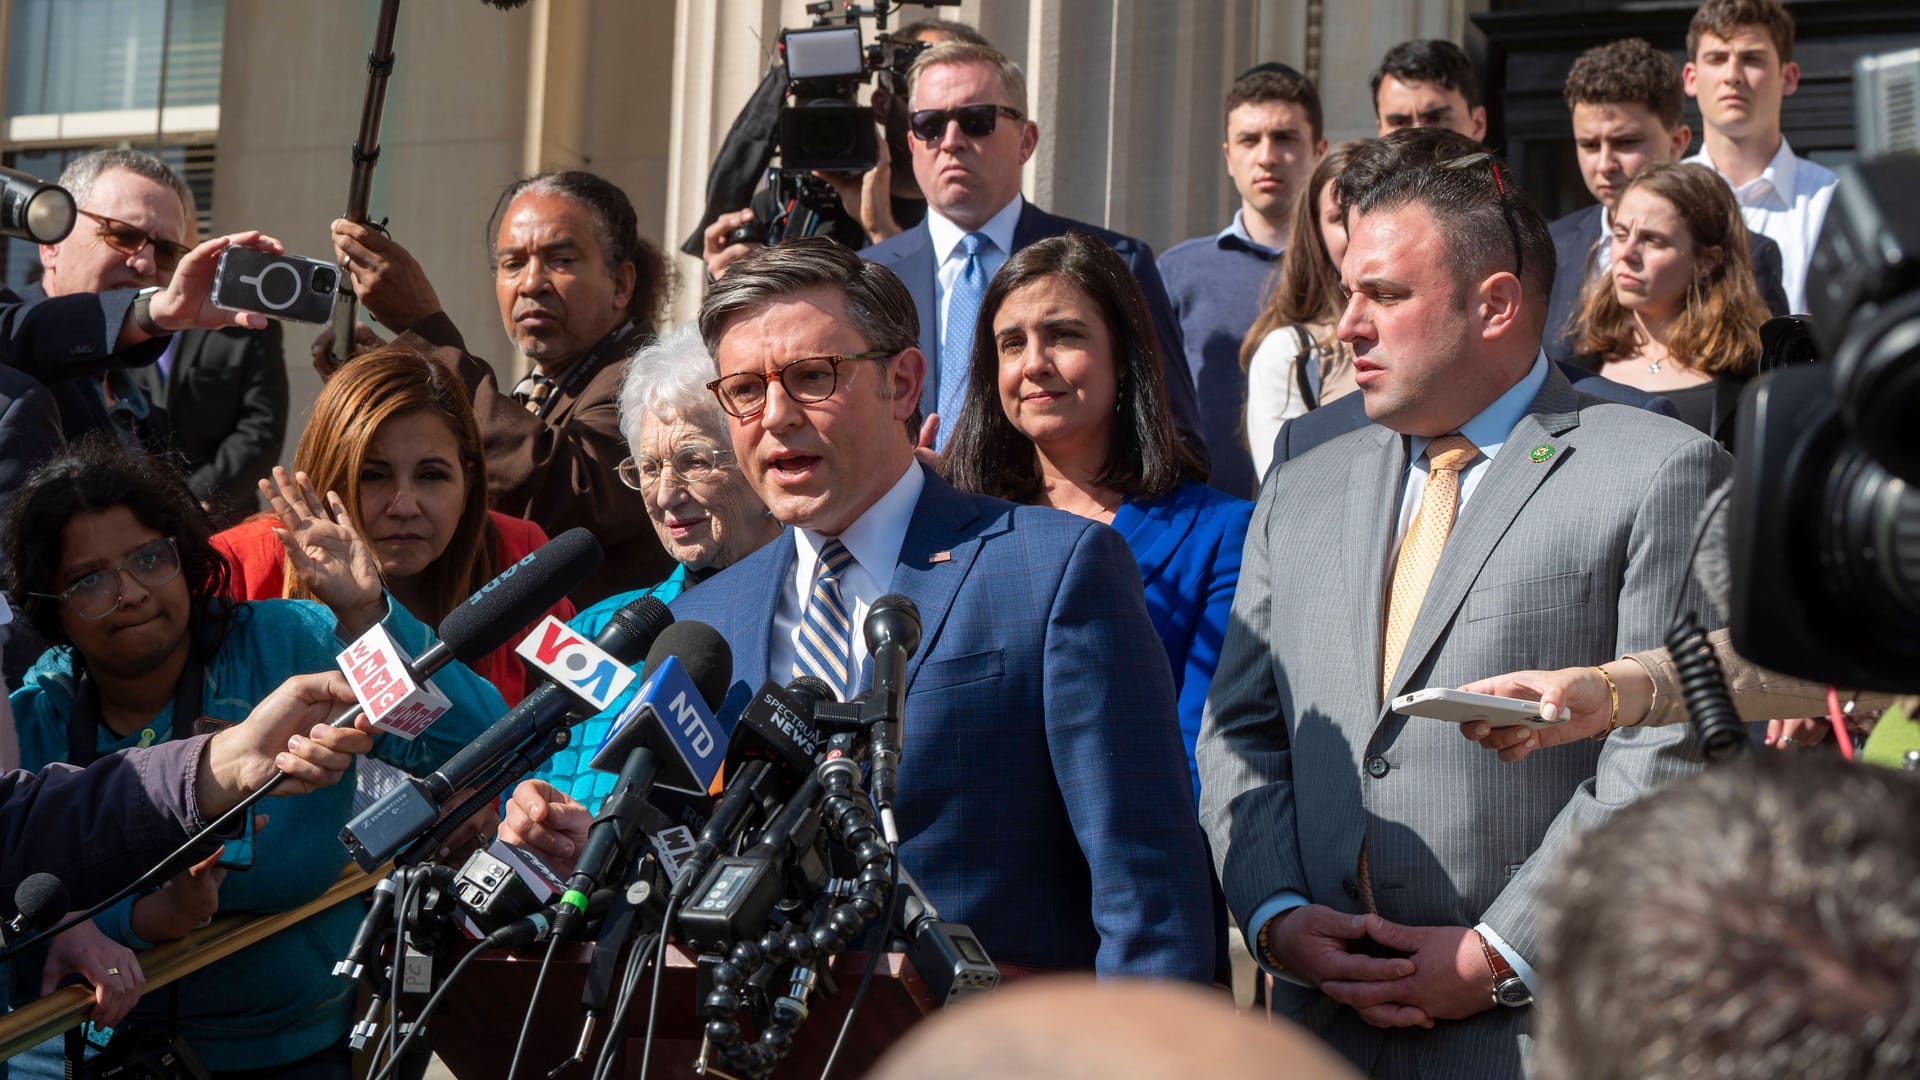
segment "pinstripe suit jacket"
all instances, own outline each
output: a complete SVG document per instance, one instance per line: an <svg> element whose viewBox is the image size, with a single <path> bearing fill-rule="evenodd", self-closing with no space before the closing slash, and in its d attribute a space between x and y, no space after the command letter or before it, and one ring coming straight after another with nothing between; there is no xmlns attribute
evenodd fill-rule
<svg viewBox="0 0 1920 1080"><path fill-rule="evenodd" d="M1042 967L1211 981L1215 933L1210 883L1176 716L1171 669L1147 611L1135 558L1114 529L1066 513L958 492L929 472L888 589L913 599L923 620L922 644L909 662L897 814L906 864L943 917L970 925L996 961ZM794 574L795 544L791 529L739 563L682 594L671 606L676 617L710 623L733 645L735 683L721 711L729 726L761 679L789 677L767 669L778 594Z"/></svg>
<svg viewBox="0 0 1920 1080"><path fill-rule="evenodd" d="M1342 911L1363 911L1355 873L1363 839L1380 915L1411 925L1488 925L1532 963L1539 948L1533 898L1569 839L1648 791L1699 766L1688 726L1625 730L1605 741L1552 748L1512 765L1461 737L1452 725L1384 711L1378 676L1390 544L1408 463L1405 437L1372 424L1326 443L1271 474L1256 509L1231 622L1198 746L1203 810L1229 905L1243 925L1257 906L1285 889ZM1425 687L1450 687L1507 671L1594 663L1660 644L1677 591L1695 589L1684 562L1697 512L1732 464L1720 447L1679 422L1580 393L1555 369L1460 512L1386 697ZM1314 990L1282 982L1274 1003L1376 1075L1481 1078L1521 1075L1528 1009L1498 1009L1432 1029L1377 1030Z"/></svg>

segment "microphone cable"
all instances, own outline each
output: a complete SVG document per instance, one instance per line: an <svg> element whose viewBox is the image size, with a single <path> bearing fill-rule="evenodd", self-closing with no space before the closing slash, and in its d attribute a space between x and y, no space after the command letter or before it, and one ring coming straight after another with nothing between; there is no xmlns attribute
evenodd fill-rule
<svg viewBox="0 0 1920 1080"><path fill-rule="evenodd" d="M661 936L658 931L639 934L629 951L627 965L623 972L620 991L610 1018L607 1033L589 1080L605 1080L609 1076L618 1053L619 1040L618 1033L623 1030L642 976L647 968Z"/></svg>
<svg viewBox="0 0 1920 1080"><path fill-rule="evenodd" d="M650 1056L654 1040L657 1017L657 1006L662 987L662 975L666 962L668 940L672 925L685 898L671 895L664 915L657 946L651 992L644 1032L641 1065L637 1080L645 1080L650 1062Z"/></svg>
<svg viewBox="0 0 1920 1080"><path fill-rule="evenodd" d="M539 969L529 1002L515 1046L506 1080L514 1080L521 1062L527 1038L530 1032L534 1013L558 949L564 939L557 933L549 936L549 945Z"/></svg>
<svg viewBox="0 0 1920 1080"><path fill-rule="evenodd" d="M875 973L879 957L886 951L886 943L893 921L889 918L875 921L876 940L869 945L866 965L838 1034L820 1075L820 1080L828 1079ZM890 860L889 879L890 905L899 903L898 892L900 860L897 855Z"/></svg>
<svg viewBox="0 0 1920 1080"><path fill-rule="evenodd" d="M1682 610L1688 589L1683 585L1676 594L1664 643L1675 664L1682 697L1706 763L1719 764L1743 754L1749 746L1745 728L1732 701L1722 667L1709 642L1708 635L1696 611ZM1731 495L1731 484L1718 489L1701 512L1684 564L1690 577L1719 506Z"/></svg>

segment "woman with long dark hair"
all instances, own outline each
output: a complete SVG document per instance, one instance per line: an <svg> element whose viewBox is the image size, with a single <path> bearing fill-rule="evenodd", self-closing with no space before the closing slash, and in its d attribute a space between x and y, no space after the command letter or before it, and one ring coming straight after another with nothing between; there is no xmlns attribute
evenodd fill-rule
<svg viewBox="0 0 1920 1080"><path fill-rule="evenodd" d="M228 599L228 564L211 542L211 523L181 476L163 462L94 437L38 470L14 496L6 539L16 607L52 643L10 697L25 767L87 761L116 751L192 735L201 723L235 723L289 675L331 670L342 647L378 623L415 656L430 645L432 633L383 592L371 558L339 503L305 506L298 541L308 588L323 602ZM268 1069L277 1077L344 1079L351 1072L346 1040L354 987L329 973L358 928L360 905L339 905L194 973L134 1009L133 1026L178 1033L216 1076ZM352 780L311 794L263 800L259 810L268 820L245 872L229 873L211 860L171 879L164 888L113 907L84 929L134 950L185 935L216 913L287 911L319 896L338 878L346 856L336 835L350 815ZM411 742L386 734L376 739L371 756L414 773L433 769L498 717L505 705L492 686L456 662L433 677L454 708ZM115 963L88 976L136 990L137 966Z"/></svg>
<svg viewBox="0 0 1920 1080"><path fill-rule="evenodd" d="M404 345L385 345L363 354L329 378L316 401L294 457L294 478L278 472L276 485L261 481L263 495L281 495L294 509L322 493L340 493L348 517L375 555L380 582L418 621L433 626L497 573L544 544L548 538L537 524L488 510L487 479L480 433L462 383L442 366ZM240 599L313 598L294 570L296 554L280 537L292 538L279 516L263 513L217 535L213 543L233 564L231 595ZM528 690L527 671L510 642L475 664L473 669L494 684L510 706ZM573 617L574 606L564 599L548 612L563 620Z"/></svg>
<svg viewBox="0 0 1920 1080"><path fill-rule="evenodd" d="M1110 524L1125 537L1141 569L1148 609L1167 651L1179 697L1179 719L1191 761L1204 701L1223 641L1253 504L1210 490L1175 431L1162 375L1164 362L1143 295L1124 261L1104 243L1085 233L1073 232L1024 247L1003 265L988 287L976 326L966 402L941 464L946 477L960 490L1052 507Z"/></svg>

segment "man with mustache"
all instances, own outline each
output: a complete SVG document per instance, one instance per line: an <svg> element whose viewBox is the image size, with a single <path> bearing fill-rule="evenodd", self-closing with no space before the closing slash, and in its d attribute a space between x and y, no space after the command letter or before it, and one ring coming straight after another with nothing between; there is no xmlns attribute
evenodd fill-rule
<svg viewBox="0 0 1920 1080"><path fill-rule="evenodd" d="M909 123L914 172L929 209L921 224L862 252L862 256L893 271L908 287L920 319L919 343L930 365L920 399L921 413L930 415L920 437L921 444L943 448L964 401L975 319L988 282L1013 252L1038 240L1077 229L1101 238L1123 256L1142 288L1159 337L1176 424L1187 444L1205 459L1192 383L1184 365L1181 333L1149 246L1128 236L1045 212L1025 201L1020 192L1022 167L1038 147L1039 127L1028 115L1025 78L1019 67L991 47L949 41L921 53L909 71Z"/></svg>
<svg viewBox="0 0 1920 1080"><path fill-rule="evenodd" d="M1801 72L1793 60L1794 22L1779 0L1707 0L1694 15L1687 34L1688 60L1683 69L1686 94L1697 98L1705 131L1701 152L1686 160L1715 169L1732 187L1748 228L1777 242L1782 253L1782 280L1792 312L1806 312L1807 270L1838 178L1832 171L1795 154L1781 131L1781 111L1784 98L1795 93Z"/></svg>
<svg viewBox="0 0 1920 1080"><path fill-rule="evenodd" d="M648 521L643 500L634 499L615 471L629 451L619 427L618 398L624 358L653 338L668 275L662 253L638 233L636 213L626 195L610 181L585 171L558 171L517 180L502 193L487 233L499 309L507 334L532 368L506 391L491 364L468 353L461 333L446 315L425 273L406 249L372 227L337 219L333 224L334 243L362 303L377 322L401 332L397 341L418 348L456 372L468 388L483 440L490 504L495 510L532 520L553 536L579 525L590 528L607 553L603 567L571 596L582 608L620 591L656 584L674 568Z"/></svg>

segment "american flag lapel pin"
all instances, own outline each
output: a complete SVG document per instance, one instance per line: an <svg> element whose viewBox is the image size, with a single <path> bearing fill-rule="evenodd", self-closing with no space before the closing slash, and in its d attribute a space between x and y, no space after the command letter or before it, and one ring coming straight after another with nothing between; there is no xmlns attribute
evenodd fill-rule
<svg viewBox="0 0 1920 1080"><path fill-rule="evenodd" d="M952 559L952 554L950 550L943 550L932 554L929 558L929 564L935 564L950 562Z"/></svg>

